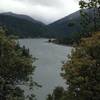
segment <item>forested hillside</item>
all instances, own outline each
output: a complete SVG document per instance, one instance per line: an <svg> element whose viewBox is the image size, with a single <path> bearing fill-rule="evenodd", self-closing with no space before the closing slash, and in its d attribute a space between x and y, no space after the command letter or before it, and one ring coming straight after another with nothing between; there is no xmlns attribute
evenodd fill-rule
<svg viewBox="0 0 100 100"><path fill-rule="evenodd" d="M76 12L57 21L53 23L48 25L49 29L48 27L49 32L48 30L50 36L53 37L54 37L57 39L53 42L60 44L68 45L72 45L74 43L78 43L81 37L83 37L87 36L92 32L94 31L94 17L96 18L97 30L100 31L100 28L98 27L100 24L100 20L98 16L100 16L96 13L98 13L98 9L96 7L95 12L95 16L94 13L94 9L92 8L86 9L88 8L84 9L83 9ZM84 16L85 18L85 19L83 18Z"/></svg>
<svg viewBox="0 0 100 100"><path fill-rule="evenodd" d="M48 25L46 25L38 21L37 21L30 17L25 15L17 14L9 12L7 13L1 13L0 16L0 25L7 29L7 34L10 35L16 35L23 38L30 38L39 37L56 38L59 42L60 43L64 44L64 41L66 41L65 44L68 44L73 42L73 40L79 40L80 36L79 37L79 32L80 34L82 30L82 26L79 24L82 24L81 16L80 15L80 11L78 11L61 19L55 22ZM85 31L91 32L89 31L93 31L93 21L92 23L93 17L93 10L92 8L90 9L84 9L84 12L86 12L88 17L87 18L87 21L85 21L83 22L89 24L88 30L87 29L87 27L84 31L85 34ZM100 24L100 20L98 19L99 24ZM90 18L92 19L90 20L88 20ZM96 10L97 12L97 9Z"/></svg>
<svg viewBox="0 0 100 100"><path fill-rule="evenodd" d="M0 25L6 29L7 29L7 35L14 35L18 36L22 38L29 38L30 37L31 38L44 36L46 29L45 25L42 23L38 21L34 20L28 16L23 15L19 15L11 13L1 13L0 16Z"/></svg>

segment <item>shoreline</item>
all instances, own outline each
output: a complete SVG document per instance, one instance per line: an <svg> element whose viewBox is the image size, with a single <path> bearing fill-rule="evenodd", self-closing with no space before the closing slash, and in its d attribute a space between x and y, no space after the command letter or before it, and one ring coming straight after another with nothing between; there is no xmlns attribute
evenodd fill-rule
<svg viewBox="0 0 100 100"><path fill-rule="evenodd" d="M57 43L56 39L53 39L53 41L49 39L48 40L48 41L46 42L51 43L58 45L70 47L74 47L73 44L69 44Z"/></svg>
<svg viewBox="0 0 100 100"><path fill-rule="evenodd" d="M34 38L17 38L18 40L23 39L21 40L28 39L47 39L46 43L47 42L48 43L52 43L58 45L70 47L74 47L73 44L69 44L57 43L57 40L55 39L46 38L40 37L36 37Z"/></svg>

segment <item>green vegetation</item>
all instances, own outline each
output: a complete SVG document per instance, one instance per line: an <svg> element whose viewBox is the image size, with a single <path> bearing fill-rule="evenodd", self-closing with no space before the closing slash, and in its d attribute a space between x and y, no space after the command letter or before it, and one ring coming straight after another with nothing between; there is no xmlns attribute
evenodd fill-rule
<svg viewBox="0 0 100 100"><path fill-rule="evenodd" d="M84 38L81 40L81 42L78 47L74 48L76 49L72 51L72 55L69 57L69 61L68 61L64 64L63 69L66 72L61 75L66 79L66 82L68 86L69 84L68 90L63 92L62 96L60 96L61 99L58 100L62 100L100 100L100 69L100 33L96 33L95 35L92 35L92 37ZM51 97L53 98L53 96L55 97L57 93L53 92L54 93L48 97L52 96ZM57 100L59 99L48 99L51 100ZM54 91L58 92L56 90L56 89ZM59 90L62 91L62 89Z"/></svg>
<svg viewBox="0 0 100 100"><path fill-rule="evenodd" d="M76 45L79 44L81 36L81 34L79 33L73 33L75 34L71 34L70 37L67 37L57 38L50 42L52 42L57 44L66 45L69 46L67 45L74 46Z"/></svg>
<svg viewBox="0 0 100 100"><path fill-rule="evenodd" d="M100 0L81 0L79 3L81 8L82 8L81 14L83 14L85 9L92 9L94 12L92 17L93 19L93 26L91 29L90 26L89 27L88 23L84 23L87 19L87 15L86 11L84 15L85 16L81 15L83 20L85 20L83 23L83 29L85 29L85 30L81 32L84 33L85 31L84 38L81 38L81 39L77 47L74 48L70 56L68 61L64 63L62 70L64 71L61 75L66 81L66 83L68 86L67 90L62 89L64 88L58 87L56 88L52 94L49 94L47 100L100 100L100 32L96 32L98 31L100 26L98 23L97 19L100 18L99 13L100 5ZM91 31L87 31L90 27ZM87 20L91 20L90 16L89 19ZM96 14L98 14L98 18L97 16Z"/></svg>
<svg viewBox="0 0 100 100"><path fill-rule="evenodd" d="M0 30L0 100L25 100L24 92L25 91L20 88L20 87L25 85L30 86L29 88L32 89L31 87L32 87L33 84L34 86L34 82L32 82L32 78L31 75L33 72L35 68L32 64L34 60L30 54L29 55L29 50L25 49L25 47L21 47L17 44L15 40L10 38L10 37L5 36L5 32L1 29ZM30 94L29 96L28 94L28 98L30 98L34 96L35 95Z"/></svg>
<svg viewBox="0 0 100 100"><path fill-rule="evenodd" d="M46 30L45 25L35 20L31 19L27 16L23 15L12 14L8 14L4 13L6 14L0 14L0 24L3 28L7 30L6 34L9 35L13 35L17 36L21 38L31 38L43 36L45 35L43 34L47 32L45 32Z"/></svg>
<svg viewBox="0 0 100 100"><path fill-rule="evenodd" d="M52 95L49 94L47 100L62 100L62 96L64 96L66 92L65 91L62 87L56 87L56 89L54 90Z"/></svg>
<svg viewBox="0 0 100 100"><path fill-rule="evenodd" d="M100 31L100 0L90 0L84 1L86 0L80 0L79 4L81 9L80 11L81 17L81 23L83 30L82 31L83 35L88 36L90 36L90 33L93 32ZM88 12L86 12L87 9L91 10Z"/></svg>
<svg viewBox="0 0 100 100"><path fill-rule="evenodd" d="M79 43L79 39L81 39L83 37L87 37L92 35L91 33L98 31L100 31L100 0L80 0L79 4L81 9L81 10L74 13L54 23L50 25L49 26L53 36L56 36L56 42L60 44L68 45L71 44L71 45L76 42L77 43Z"/></svg>

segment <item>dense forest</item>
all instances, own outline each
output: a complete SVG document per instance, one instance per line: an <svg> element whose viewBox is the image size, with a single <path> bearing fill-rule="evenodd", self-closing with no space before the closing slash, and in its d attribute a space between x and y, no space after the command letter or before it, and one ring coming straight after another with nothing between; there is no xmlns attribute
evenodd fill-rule
<svg viewBox="0 0 100 100"><path fill-rule="evenodd" d="M29 53L29 50L24 47L20 47L18 43L13 39L9 37L6 36L5 34L6 34L4 30L3 31L1 27L0 30L0 100L25 100L25 98L30 98L30 99L34 97L34 94L33 93L29 95L25 96L24 94L24 90L23 90L19 87L24 86L27 84L31 90L32 88L30 87L34 87L35 83L32 79L31 74L34 72L35 66L33 66L34 59L32 57Z"/></svg>

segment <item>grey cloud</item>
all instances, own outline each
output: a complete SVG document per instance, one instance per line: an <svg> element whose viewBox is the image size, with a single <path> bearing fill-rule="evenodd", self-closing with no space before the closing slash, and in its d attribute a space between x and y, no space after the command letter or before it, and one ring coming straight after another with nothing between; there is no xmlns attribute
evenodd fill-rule
<svg viewBox="0 0 100 100"><path fill-rule="evenodd" d="M22 0L21 1L30 3L34 4L38 4L46 6L54 6L54 7L58 6L59 7L63 5L64 4L60 1L62 0ZM21 0L19 0L17 0L19 1Z"/></svg>
<svg viewBox="0 0 100 100"><path fill-rule="evenodd" d="M10 11L16 13L25 14L30 16L37 20L41 21L45 23L50 23L63 17L68 15L69 14L79 9L78 4L76 1L78 0L0 0L0 12L6 12Z"/></svg>

